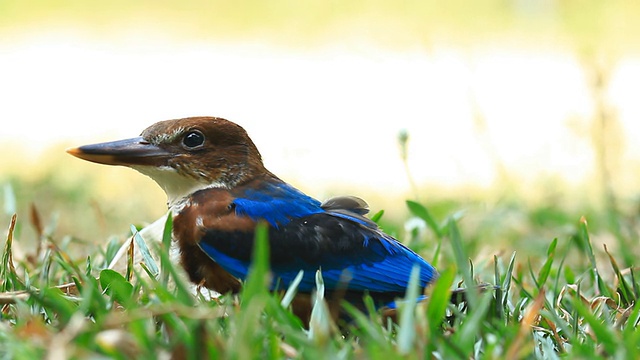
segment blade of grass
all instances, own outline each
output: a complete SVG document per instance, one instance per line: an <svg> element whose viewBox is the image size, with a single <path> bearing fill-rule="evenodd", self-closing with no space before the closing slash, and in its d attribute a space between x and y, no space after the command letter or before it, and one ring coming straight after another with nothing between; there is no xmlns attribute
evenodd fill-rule
<svg viewBox="0 0 640 360"><path fill-rule="evenodd" d="M634 354L637 352L637 348L640 338L640 334L637 330L637 325L640 320L640 303L636 302L624 327L622 331L622 336L624 344L627 350L627 354Z"/></svg>
<svg viewBox="0 0 640 360"><path fill-rule="evenodd" d="M474 344L482 332L483 323L491 304L493 298L491 293L489 292L482 295L477 301L475 306L470 310L461 327L454 337L454 342L459 345L460 349L467 354L473 354L474 350Z"/></svg>
<svg viewBox="0 0 640 360"><path fill-rule="evenodd" d="M523 345L527 337L530 336L531 328L535 323L537 318L545 303L545 293L543 288L538 294L534 301L524 313L524 315L520 324L518 333L515 339L508 348L506 358L510 359L523 358L527 354L523 354Z"/></svg>
<svg viewBox="0 0 640 360"><path fill-rule="evenodd" d="M502 298L503 295L502 290L500 287L501 281L501 276L499 266L499 259L497 255L494 255L494 287L496 288L495 293L496 294L495 303L496 312L499 318L504 318L504 310Z"/></svg>
<svg viewBox="0 0 640 360"><path fill-rule="evenodd" d="M46 313L50 321L60 321L62 325L66 324L74 314L78 308L77 304L63 294L61 290L56 288L44 288L39 291L30 291L30 298L42 306Z"/></svg>
<svg viewBox="0 0 640 360"><path fill-rule="evenodd" d="M378 223L383 216L384 214L384 210L381 210L375 213L375 214L371 216L371 220L376 223Z"/></svg>
<svg viewBox="0 0 640 360"><path fill-rule="evenodd" d="M126 263L126 267L125 276L127 280L131 280L134 271L135 249L135 241L130 241L129 244L127 252Z"/></svg>
<svg viewBox="0 0 640 360"><path fill-rule="evenodd" d="M635 279L635 275L633 267L632 266L629 270L633 289L634 298L636 299L640 298L640 289Z"/></svg>
<svg viewBox="0 0 640 360"><path fill-rule="evenodd" d="M107 269L101 270L99 281L104 292L114 300L126 307L129 307L133 300L133 285L128 281L119 273L113 270Z"/></svg>
<svg viewBox="0 0 640 360"><path fill-rule="evenodd" d="M623 330L623 336L626 337L630 335L630 333L635 331L637 326L640 321L640 302L636 302L633 307L633 309L627 321Z"/></svg>
<svg viewBox="0 0 640 360"><path fill-rule="evenodd" d="M587 222L584 216L580 218L579 227L579 237L583 243L583 244L586 249L588 258L590 263L592 276L597 287L600 293L604 296L611 297L612 294L608 287L601 278L597 269L596 259L588 230Z"/></svg>
<svg viewBox="0 0 640 360"><path fill-rule="evenodd" d="M361 311L348 302L344 301L342 305L347 313L352 317L355 324L354 331L358 337L364 339L368 338L367 341L371 341L383 348L387 349L389 344L383 333L383 329L379 324L374 321L380 319L372 319L368 317ZM373 302L369 295L368 301L366 298L364 303L368 302L373 305ZM371 307L374 312L369 314L375 314L375 305Z"/></svg>
<svg viewBox="0 0 640 360"><path fill-rule="evenodd" d="M407 200L406 204L412 214L425 221L428 227L433 231L437 238L441 238L443 235L441 229L426 207L419 203L411 200Z"/></svg>
<svg viewBox="0 0 640 360"><path fill-rule="evenodd" d="M398 307L399 317L399 326L397 338L397 346L398 352L402 355L406 355L410 353L412 349L415 337L415 310L419 293L419 281L420 269L418 265L414 265L412 269L404 301L401 302Z"/></svg>
<svg viewBox="0 0 640 360"><path fill-rule="evenodd" d="M453 252L458 269L458 273L460 273L466 285L467 291L467 296L471 307L477 306L478 298L477 288L475 290L472 272L471 274L470 260L466 254L456 222L452 219L450 219L448 229L449 227L449 235Z"/></svg>
<svg viewBox="0 0 640 360"><path fill-rule="evenodd" d="M252 262L242 292L242 308L248 306L251 298L267 291L267 287L270 281L269 266L269 254L268 227L264 222L260 222L256 227L254 241Z"/></svg>
<svg viewBox="0 0 640 360"><path fill-rule="evenodd" d="M583 304L579 295L572 302L578 315L582 317L589 325L598 343L603 346L606 352L610 355L616 354L616 351L618 342L612 329L606 326L606 324L596 317L590 309Z"/></svg>
<svg viewBox="0 0 640 360"><path fill-rule="evenodd" d="M177 268L178 264L170 263L170 259L169 254L161 251L158 252L161 262L165 262L168 264L167 269L170 275L170 279L172 280L175 285L175 298L183 304L188 305L193 305L194 301L193 293L190 289L189 284L185 283L185 279L182 275L183 270ZM157 277L151 277L152 281L157 281ZM159 287L167 290L167 287L161 286ZM148 272L152 270L146 269L144 270ZM157 276L157 267L155 275Z"/></svg>
<svg viewBox="0 0 640 360"><path fill-rule="evenodd" d="M166 215L166 219L163 230L162 239L162 247L161 251L168 256L161 258L161 266L160 277L161 275L160 283L164 286L168 285L169 276L169 272L168 268L171 266L170 261L170 254L169 254L171 246L172 238L173 218L170 212Z"/></svg>
<svg viewBox="0 0 640 360"><path fill-rule="evenodd" d="M158 277L159 271L157 264L152 255L146 243L135 226L131 224L131 231L133 235L136 245L142 256L144 261L148 268L152 273L155 279Z"/></svg>
<svg viewBox="0 0 640 360"><path fill-rule="evenodd" d="M281 306L285 308L289 307L289 306L293 300L297 292L298 287L304 275L304 271L300 270L288 288L282 300L281 301Z"/></svg>
<svg viewBox="0 0 640 360"><path fill-rule="evenodd" d="M622 304L625 307L629 306L635 302L636 298L635 298L633 290L626 280L624 276L623 276L617 263L613 256L608 251L606 244L604 244L604 251L608 256L612 267L618 279L618 292L621 296Z"/></svg>
<svg viewBox="0 0 640 360"><path fill-rule="evenodd" d="M558 241L556 237L550 244L547 251L547 257L543 265L538 273L538 278L537 282L538 290L541 290L546 282L550 272L553 263L556 247Z"/></svg>
<svg viewBox="0 0 640 360"><path fill-rule="evenodd" d="M571 250L571 243L568 243L564 248L563 252L562 253L561 259L558 265L558 272L555 278L552 295L555 297L558 294L560 286L560 280L561 278L560 273L561 275L563 269L569 269L571 268L567 266L565 267L564 265L570 250Z"/></svg>
<svg viewBox="0 0 640 360"><path fill-rule="evenodd" d="M502 304L503 310L505 314L509 314L510 312L508 308L508 302L511 285L512 276L515 263L516 254L515 250L512 255L503 281L501 287L503 293Z"/></svg>
<svg viewBox="0 0 640 360"><path fill-rule="evenodd" d="M318 346L323 346L327 344L330 335L332 324L331 316L324 298L325 298L325 287L323 278L320 270L318 270L315 277L316 283L316 291L314 294L314 304L310 317L308 337L311 340Z"/></svg>
<svg viewBox="0 0 640 360"><path fill-rule="evenodd" d="M13 238L17 220L17 215L13 214L10 222L9 229L4 248L2 256L2 264L0 270L0 291L3 292L17 290L25 289L23 282L19 278L14 265L12 245L13 245Z"/></svg>
<svg viewBox="0 0 640 360"><path fill-rule="evenodd" d="M448 268L441 272L438 278L430 291L427 305L426 314L428 320L429 334L431 337L431 341L435 339L437 335L441 334L440 328L443 320L445 318L451 295L451 288L456 274L454 268Z"/></svg>
<svg viewBox="0 0 640 360"><path fill-rule="evenodd" d="M431 263L435 268L438 268L438 264L441 252L441 249L443 238L438 238L436 248L433 255Z"/></svg>

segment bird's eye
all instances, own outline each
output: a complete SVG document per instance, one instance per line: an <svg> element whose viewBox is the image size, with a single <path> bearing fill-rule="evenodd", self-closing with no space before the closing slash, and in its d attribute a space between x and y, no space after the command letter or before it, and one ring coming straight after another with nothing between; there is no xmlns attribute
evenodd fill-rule
<svg viewBox="0 0 640 360"><path fill-rule="evenodd" d="M189 132L185 135L183 139L183 143L185 147L191 149L199 147L203 145L205 140L204 136L201 131L196 130L194 130Z"/></svg>

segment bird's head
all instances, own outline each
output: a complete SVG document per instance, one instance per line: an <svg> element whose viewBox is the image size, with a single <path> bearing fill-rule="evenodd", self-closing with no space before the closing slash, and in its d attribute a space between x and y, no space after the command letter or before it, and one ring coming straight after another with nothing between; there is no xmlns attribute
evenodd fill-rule
<svg viewBox="0 0 640 360"><path fill-rule="evenodd" d="M83 146L66 150L70 154L82 159L103 164L128 166L150 177L160 185L168 196L168 202L171 206L190 194L203 188L214 187L230 188L245 182L265 171L259 152L243 128L236 124L221 118L209 117L194 117L158 122L144 130L139 137L116 141Z"/></svg>

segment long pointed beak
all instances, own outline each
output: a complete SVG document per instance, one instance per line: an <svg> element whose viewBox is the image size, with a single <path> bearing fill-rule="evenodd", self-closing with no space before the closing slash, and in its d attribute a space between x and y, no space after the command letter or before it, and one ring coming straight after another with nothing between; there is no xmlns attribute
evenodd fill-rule
<svg viewBox="0 0 640 360"><path fill-rule="evenodd" d="M97 163L109 165L121 165L125 166L138 165L143 165L158 166L162 165L171 154L167 151L146 141L141 137L89 145L87 145L76 148L67 149L68 153L78 158Z"/></svg>

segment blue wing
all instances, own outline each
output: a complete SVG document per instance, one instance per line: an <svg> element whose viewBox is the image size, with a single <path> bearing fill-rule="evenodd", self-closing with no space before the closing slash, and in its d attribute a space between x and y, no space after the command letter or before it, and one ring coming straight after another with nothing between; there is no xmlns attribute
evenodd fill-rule
<svg viewBox="0 0 640 360"><path fill-rule="evenodd" d="M357 213L339 206L329 206L321 207L320 203L286 184L282 183L253 191L245 191L244 197L234 200L237 215L250 217L255 220L266 219L271 225L269 232L270 254L270 265L275 278L272 287L287 288L301 269L305 272L299 287L300 291L308 292L315 288L315 271L321 270L327 289L345 288L349 290L403 294L407 286L412 267L417 264L420 268L420 286L425 287L437 274L434 268L414 252L377 228L374 223ZM246 278L251 261L254 236L252 232L239 230L235 231L208 229L199 244L202 249L228 272L241 279Z"/></svg>
<svg viewBox="0 0 640 360"><path fill-rule="evenodd" d="M236 209L236 214L249 217L256 221L261 220L265 220L272 226L276 228L287 223L292 219L306 216L317 213L324 212L319 201L308 196L290 185L280 181L276 182L263 181L259 185L259 187L243 189L237 196L233 203Z"/></svg>

